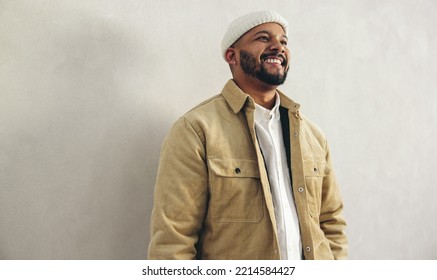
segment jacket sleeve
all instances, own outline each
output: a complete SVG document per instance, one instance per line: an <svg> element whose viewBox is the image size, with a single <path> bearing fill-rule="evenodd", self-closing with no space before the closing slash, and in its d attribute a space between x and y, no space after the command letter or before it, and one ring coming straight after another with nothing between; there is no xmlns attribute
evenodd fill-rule
<svg viewBox="0 0 437 280"><path fill-rule="evenodd" d="M181 118L174 125L164 141L162 147L154 194L154 205L151 218L151 238L148 251L148 259L195 259L197 254L196 247L205 214L207 201L207 169L205 159L204 140L201 133L185 118Z"/></svg>
<svg viewBox="0 0 437 280"><path fill-rule="evenodd" d="M346 223L342 213L343 209L343 204L338 185L336 181L334 172L332 168L332 163L328 146L326 143L326 159L329 169L331 170L328 176L324 177L322 188L322 198L320 218L320 226L329 242L330 247L335 259L346 259L348 252L348 242L344 231L346 226Z"/></svg>

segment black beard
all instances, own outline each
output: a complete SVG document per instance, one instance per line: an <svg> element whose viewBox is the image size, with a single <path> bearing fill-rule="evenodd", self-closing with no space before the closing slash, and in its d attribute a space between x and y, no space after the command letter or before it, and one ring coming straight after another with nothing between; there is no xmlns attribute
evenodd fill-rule
<svg viewBox="0 0 437 280"><path fill-rule="evenodd" d="M286 79L287 75L288 69L285 70L283 75L278 73L274 74L269 73L263 65L264 64L260 64L259 69L257 69L257 64L255 56L245 51L241 50L240 52L241 66L243 71L246 75L254 77L261 81L262 81L270 85L280 85L284 83ZM272 54L265 54L261 56L261 62L265 58L272 55L277 55L277 52ZM287 63L285 57L282 64L284 67Z"/></svg>

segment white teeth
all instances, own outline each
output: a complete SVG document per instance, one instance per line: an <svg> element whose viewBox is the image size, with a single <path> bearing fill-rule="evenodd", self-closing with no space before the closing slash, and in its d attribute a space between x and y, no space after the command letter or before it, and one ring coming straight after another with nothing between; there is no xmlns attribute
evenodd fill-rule
<svg viewBox="0 0 437 280"><path fill-rule="evenodd" d="M265 61L268 63L281 64L282 62L278 59L266 59Z"/></svg>

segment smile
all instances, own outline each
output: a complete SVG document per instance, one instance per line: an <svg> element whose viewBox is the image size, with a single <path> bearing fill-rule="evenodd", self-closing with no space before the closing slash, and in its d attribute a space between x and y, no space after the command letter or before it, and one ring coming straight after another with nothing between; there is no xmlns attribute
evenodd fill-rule
<svg viewBox="0 0 437 280"><path fill-rule="evenodd" d="M282 61L278 58L268 58L264 60L265 62L273 64L281 65L282 63Z"/></svg>
<svg viewBox="0 0 437 280"><path fill-rule="evenodd" d="M282 54L274 53L266 53L260 56L262 61L275 66L277 67L286 65L287 61L283 56Z"/></svg>

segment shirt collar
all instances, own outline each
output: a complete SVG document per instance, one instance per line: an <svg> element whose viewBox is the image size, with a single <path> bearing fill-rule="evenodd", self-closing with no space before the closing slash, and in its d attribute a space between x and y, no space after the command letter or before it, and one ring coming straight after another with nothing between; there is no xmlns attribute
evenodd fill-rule
<svg viewBox="0 0 437 280"><path fill-rule="evenodd" d="M280 118L279 105L280 107L280 97L278 93L276 93L275 96L275 103L274 107L270 110L265 108L258 104L255 104L255 109L256 107L255 114L255 119L258 120L265 119L269 120L273 118L278 121Z"/></svg>

